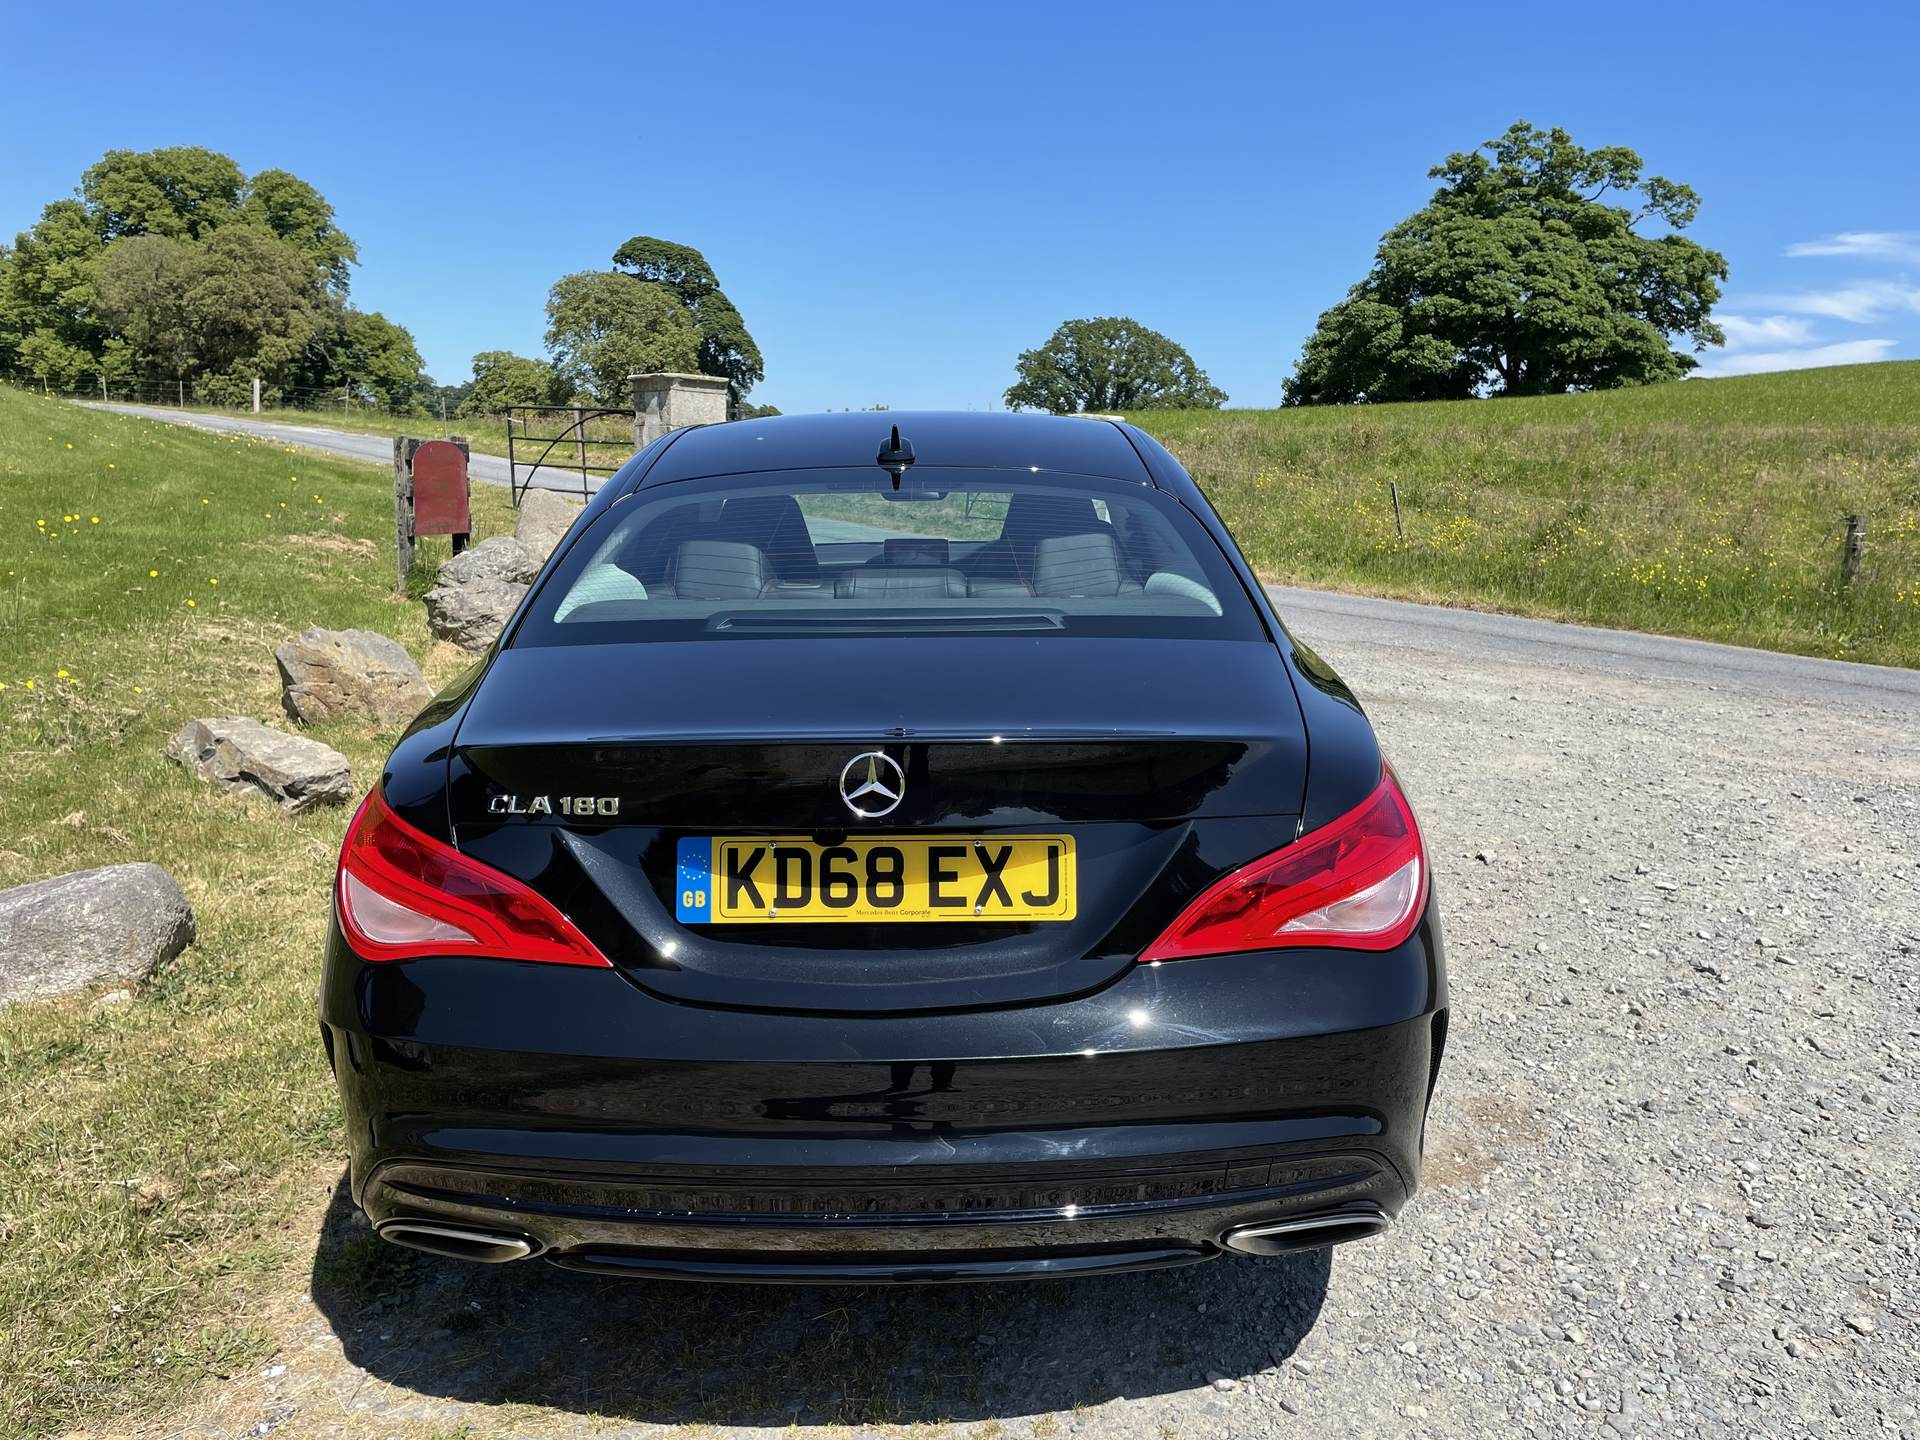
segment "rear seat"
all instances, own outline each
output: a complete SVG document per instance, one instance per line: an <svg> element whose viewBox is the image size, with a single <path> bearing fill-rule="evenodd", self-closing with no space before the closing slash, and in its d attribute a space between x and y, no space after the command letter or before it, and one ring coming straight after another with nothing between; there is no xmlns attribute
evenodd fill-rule
<svg viewBox="0 0 1920 1440"><path fill-rule="evenodd" d="M881 566L865 565L836 576L834 583L835 598L866 599L934 598L967 598L970 592L967 579L959 570L948 567L926 566Z"/></svg>
<svg viewBox="0 0 1920 1440"><path fill-rule="evenodd" d="M834 575L832 593L836 599L865 600L1056 597L1105 597L1142 591L1142 584L1127 575L1113 534L1106 531L1045 537L1032 547L1031 580L997 575L969 575L953 566L867 564ZM684 539L676 548L666 578L646 585L647 594L685 599L740 600L787 594L819 596L821 587L780 580L768 552L747 542L713 539Z"/></svg>

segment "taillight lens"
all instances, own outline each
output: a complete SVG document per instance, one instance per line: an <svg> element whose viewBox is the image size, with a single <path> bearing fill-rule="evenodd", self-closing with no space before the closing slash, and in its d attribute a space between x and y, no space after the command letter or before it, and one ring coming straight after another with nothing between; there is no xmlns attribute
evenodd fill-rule
<svg viewBox="0 0 1920 1440"><path fill-rule="evenodd" d="M366 960L383 961L430 955L466 955L606 967L610 962L555 906L523 883L469 857L413 827L391 812L376 786L353 817L343 846L335 894L340 924L353 949Z"/></svg>
<svg viewBox="0 0 1920 1440"><path fill-rule="evenodd" d="M1145 962L1304 945L1384 951L1401 944L1419 924L1428 893L1428 865L1415 817L1391 770L1384 767L1379 785L1360 806L1289 846L1225 876L1200 894L1140 958Z"/></svg>

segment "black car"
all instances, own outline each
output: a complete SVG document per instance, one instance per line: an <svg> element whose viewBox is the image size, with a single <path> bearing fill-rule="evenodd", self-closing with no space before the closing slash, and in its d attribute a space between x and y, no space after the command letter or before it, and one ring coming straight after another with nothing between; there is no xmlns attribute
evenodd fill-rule
<svg viewBox="0 0 1920 1440"><path fill-rule="evenodd" d="M922 1281L1089 1274L1323 1245L1379 1233L1413 1194L1448 1018L1441 929L1416 817L1352 694L1287 631L1202 493L1163 446L1124 422L1013 415L849 414L745 421L672 433L642 451L587 505L486 658L415 721L352 822L341 856L322 990L322 1034L347 1114L352 1194L387 1240L484 1262L532 1257L601 1273L758 1281Z"/></svg>

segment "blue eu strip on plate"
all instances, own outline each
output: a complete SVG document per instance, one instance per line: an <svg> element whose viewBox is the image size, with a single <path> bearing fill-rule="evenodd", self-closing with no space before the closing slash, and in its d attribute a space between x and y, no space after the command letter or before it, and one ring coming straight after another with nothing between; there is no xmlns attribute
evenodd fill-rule
<svg viewBox="0 0 1920 1440"><path fill-rule="evenodd" d="M681 922L711 923L710 899L712 843L710 837L684 837L677 843L676 916Z"/></svg>

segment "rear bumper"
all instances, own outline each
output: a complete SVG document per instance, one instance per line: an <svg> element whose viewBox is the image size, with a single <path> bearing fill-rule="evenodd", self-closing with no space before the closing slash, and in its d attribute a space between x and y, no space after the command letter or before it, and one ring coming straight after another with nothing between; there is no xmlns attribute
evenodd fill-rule
<svg viewBox="0 0 1920 1440"><path fill-rule="evenodd" d="M414 1222L508 1243L491 1252L435 1247L484 1259L536 1254L568 1267L649 1276L840 1282L961 1280L1151 1268L1213 1258L1239 1228L1327 1218L1353 1222L1344 1229L1283 1231L1266 1249L1362 1234L1396 1215L1416 1188L1425 1113L1444 1040L1446 992L1439 931L1431 913L1416 937L1390 954L1302 951L1143 966L1092 996L1000 1011L868 1018L731 1011L665 1003L613 972L451 958L368 966L331 937L321 1015L349 1126L354 1196L389 1239Z"/></svg>

